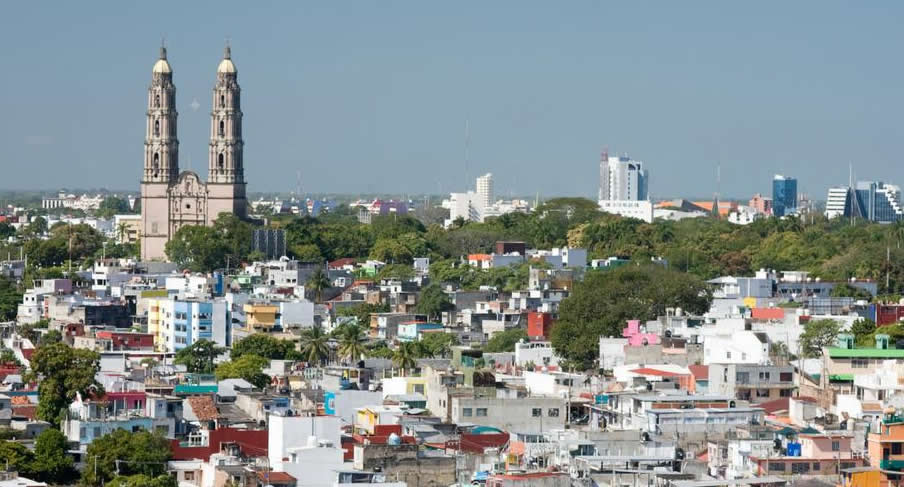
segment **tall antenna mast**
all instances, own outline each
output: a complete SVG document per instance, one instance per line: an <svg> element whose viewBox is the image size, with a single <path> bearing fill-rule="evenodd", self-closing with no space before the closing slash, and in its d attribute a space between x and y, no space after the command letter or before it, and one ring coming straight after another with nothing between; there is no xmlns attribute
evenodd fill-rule
<svg viewBox="0 0 904 487"><path fill-rule="evenodd" d="M469 163L469 155L470 133L470 128L469 119L466 119L465 123L464 146L464 165L466 181L470 184Z"/></svg>
<svg viewBox="0 0 904 487"><path fill-rule="evenodd" d="M301 192L301 171L297 169L296 174L296 186L295 190L296 192L296 196L300 198Z"/></svg>

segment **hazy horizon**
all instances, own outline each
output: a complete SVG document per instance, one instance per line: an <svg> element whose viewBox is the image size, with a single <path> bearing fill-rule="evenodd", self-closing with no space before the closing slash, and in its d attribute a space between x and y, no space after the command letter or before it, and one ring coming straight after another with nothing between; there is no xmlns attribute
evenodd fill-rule
<svg viewBox="0 0 904 487"><path fill-rule="evenodd" d="M230 39L243 96L246 177L250 192L290 192L300 170L302 193L440 194L473 188L476 175L493 172L497 195L596 196L599 152L624 153L643 161L651 174L651 196L722 193L740 199L756 193L770 194L773 173L798 177L799 191L821 200L827 187L848 182L848 164L854 163L855 178L904 184L904 171L896 158L903 72L896 49L904 40L899 24L904 5L890 2L859 4L816 2L733 4L714 2L645 5L574 1L564 4L528 1L435 3L414 2L282 3L261 6L227 1L215 3L158 2L155 7L117 2L8 5L3 20L5 88L0 95L2 142L0 189L138 188L145 126L146 91L161 40L165 36L177 90L181 168L206 176L211 87L226 38ZM721 185L716 185L716 167L721 166Z"/></svg>

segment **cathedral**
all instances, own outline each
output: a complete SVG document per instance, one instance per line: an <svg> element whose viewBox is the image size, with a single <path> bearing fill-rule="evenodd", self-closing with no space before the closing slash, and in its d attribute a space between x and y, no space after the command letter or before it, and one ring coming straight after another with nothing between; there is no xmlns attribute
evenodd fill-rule
<svg viewBox="0 0 904 487"><path fill-rule="evenodd" d="M141 223L140 240L142 260L166 260L165 245L180 227L187 225L211 225L220 213L232 213L242 218L246 217L247 206L243 162L242 115L240 104L240 88L237 81L237 71L228 46L217 68L216 83L213 90L210 133L208 175L206 183L194 171L179 171L177 125L176 94L172 69L168 61L165 46L160 49L160 57L153 66L147 102L147 124L144 148L144 164L141 182Z"/></svg>

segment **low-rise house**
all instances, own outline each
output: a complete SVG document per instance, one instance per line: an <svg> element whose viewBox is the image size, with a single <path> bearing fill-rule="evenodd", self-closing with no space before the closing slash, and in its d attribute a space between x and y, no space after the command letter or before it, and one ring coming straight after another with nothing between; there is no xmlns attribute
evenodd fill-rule
<svg viewBox="0 0 904 487"><path fill-rule="evenodd" d="M761 403L784 397L791 397L796 387L794 380L794 367L790 365L781 366L775 365L743 364L713 364L709 365L708 389L710 393L733 396L738 399L755 403Z"/></svg>

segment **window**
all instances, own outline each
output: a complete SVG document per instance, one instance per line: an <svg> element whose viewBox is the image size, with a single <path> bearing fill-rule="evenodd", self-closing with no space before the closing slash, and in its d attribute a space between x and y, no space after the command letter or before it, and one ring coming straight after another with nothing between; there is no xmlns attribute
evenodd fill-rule
<svg viewBox="0 0 904 487"><path fill-rule="evenodd" d="M794 392L790 389L783 389L781 390L780 391L780 397L792 397L792 392Z"/></svg>
<svg viewBox="0 0 904 487"><path fill-rule="evenodd" d="M900 455L902 452L902 444L900 443L892 443L891 448L891 453L895 455Z"/></svg>
<svg viewBox="0 0 904 487"><path fill-rule="evenodd" d="M477 408L476 411L476 416L481 417L486 417L487 415L487 408Z"/></svg>
<svg viewBox="0 0 904 487"><path fill-rule="evenodd" d="M224 168L224 154L222 153L221 152L218 156L218 169L223 170Z"/></svg>
<svg viewBox="0 0 904 487"><path fill-rule="evenodd" d="M793 379L793 373L791 372L784 372L780 373L780 381L783 382L791 382Z"/></svg>
<svg viewBox="0 0 904 487"><path fill-rule="evenodd" d="M155 136L159 136L160 134L160 125L159 120L156 120L154 123L154 134Z"/></svg>
<svg viewBox="0 0 904 487"><path fill-rule="evenodd" d="M771 380L771 376L770 372L766 372L762 371L760 372L759 373L759 379L762 381L767 381Z"/></svg>
<svg viewBox="0 0 904 487"><path fill-rule="evenodd" d="M742 352L742 357L741 357L743 361L746 361L747 360L747 356L746 352Z"/></svg>
<svg viewBox="0 0 904 487"><path fill-rule="evenodd" d="M796 462L792 464L792 473L803 474L809 472L810 468L810 462Z"/></svg>
<svg viewBox="0 0 904 487"><path fill-rule="evenodd" d="M225 107L225 96L221 95L220 98L220 105L221 107Z"/></svg>
<svg viewBox="0 0 904 487"><path fill-rule="evenodd" d="M194 472L185 472L184 475L184 480L189 481L193 481L194 479Z"/></svg>
<svg viewBox="0 0 904 487"><path fill-rule="evenodd" d="M832 441L832 443L831 447L832 451L840 451L840 442L838 441Z"/></svg>
<svg viewBox="0 0 904 487"><path fill-rule="evenodd" d="M769 462L768 466L768 470L771 472L784 472L785 470L785 464L782 462Z"/></svg>
<svg viewBox="0 0 904 487"><path fill-rule="evenodd" d="M225 134L225 125L224 121L220 121L219 124L219 135L222 136Z"/></svg>
<svg viewBox="0 0 904 487"><path fill-rule="evenodd" d="M749 373L747 372L737 372L736 375L736 383L740 383L745 384L750 382L749 379Z"/></svg>
<svg viewBox="0 0 904 487"><path fill-rule="evenodd" d="M818 462L813 462L813 464L812 469L815 471L819 471L821 468L821 463L817 461Z"/></svg>
<svg viewBox="0 0 904 487"><path fill-rule="evenodd" d="M548 411L548 417L558 417L560 412L559 408L549 408Z"/></svg>
<svg viewBox="0 0 904 487"><path fill-rule="evenodd" d="M759 398L766 398L770 397L770 390L768 389L757 389L756 392L756 397Z"/></svg>
<svg viewBox="0 0 904 487"><path fill-rule="evenodd" d="M467 417L471 417L472 415L472 408L463 408L462 411L462 416Z"/></svg>
<svg viewBox="0 0 904 487"><path fill-rule="evenodd" d="M727 359L731 359L731 352L729 351L726 352L726 357Z"/></svg>
<svg viewBox="0 0 904 487"><path fill-rule="evenodd" d="M852 368L868 368L869 366L869 360L867 359L856 359L856 358L851 360L851 364Z"/></svg>
<svg viewBox="0 0 904 487"><path fill-rule="evenodd" d="M542 409L540 408L532 408L532 417L541 417L542 415Z"/></svg>

